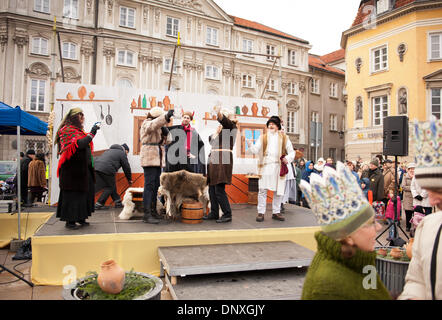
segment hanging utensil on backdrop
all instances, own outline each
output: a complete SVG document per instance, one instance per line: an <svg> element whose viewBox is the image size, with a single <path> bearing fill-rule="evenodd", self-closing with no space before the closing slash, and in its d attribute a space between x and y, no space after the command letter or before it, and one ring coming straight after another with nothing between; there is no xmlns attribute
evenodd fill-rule
<svg viewBox="0 0 442 320"><path fill-rule="evenodd" d="M104 118L103 109L101 104L100 103L101 112L100 117L102 121Z"/></svg>
<svg viewBox="0 0 442 320"><path fill-rule="evenodd" d="M110 106L108 103L108 115L106 117L106 123L107 125L111 125L113 120L111 115L110 114Z"/></svg>
<svg viewBox="0 0 442 320"><path fill-rule="evenodd" d="M62 104L61 103L62 108L61 113L61 122L63 119L64 109L64 105Z"/></svg>

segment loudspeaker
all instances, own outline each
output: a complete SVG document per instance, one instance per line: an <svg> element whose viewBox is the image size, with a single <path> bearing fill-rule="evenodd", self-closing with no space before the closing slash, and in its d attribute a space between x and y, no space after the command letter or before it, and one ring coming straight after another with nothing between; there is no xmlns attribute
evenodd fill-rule
<svg viewBox="0 0 442 320"><path fill-rule="evenodd" d="M408 124L408 116L391 116L384 118L383 126L383 154L387 156L408 156L409 129Z"/></svg>

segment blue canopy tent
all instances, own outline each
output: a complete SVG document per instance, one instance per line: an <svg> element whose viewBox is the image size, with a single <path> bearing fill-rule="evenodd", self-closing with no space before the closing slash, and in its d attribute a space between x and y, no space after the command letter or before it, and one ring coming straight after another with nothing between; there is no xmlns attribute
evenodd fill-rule
<svg viewBox="0 0 442 320"><path fill-rule="evenodd" d="M45 136L48 129L48 124L42 121L38 118L24 111L18 106L14 108L0 101L0 135L17 135L17 182L18 184L17 189L18 203L21 204L21 194L20 189L21 185L20 172L20 135L34 135ZM21 228L20 224L21 218L21 207L19 204L18 209L18 238L21 239Z"/></svg>

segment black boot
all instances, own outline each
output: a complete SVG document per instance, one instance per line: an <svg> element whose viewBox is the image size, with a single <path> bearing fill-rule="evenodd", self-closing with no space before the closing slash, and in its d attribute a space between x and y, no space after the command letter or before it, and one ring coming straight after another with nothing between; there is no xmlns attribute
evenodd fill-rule
<svg viewBox="0 0 442 320"><path fill-rule="evenodd" d="M280 213L284 213L285 211L284 205L282 204L281 203L280 212Z"/></svg>
<svg viewBox="0 0 442 320"><path fill-rule="evenodd" d="M146 207L144 211L143 222L145 223L154 224L158 224L160 221L152 216L152 213L150 208L146 209Z"/></svg>
<svg viewBox="0 0 442 320"><path fill-rule="evenodd" d="M208 215L204 215L203 218L203 220L215 220L219 219L219 216L218 215L213 213L214 212L210 212Z"/></svg>
<svg viewBox="0 0 442 320"><path fill-rule="evenodd" d="M123 208L124 206L122 203L121 199L116 201L115 200L114 207L117 208Z"/></svg>
<svg viewBox="0 0 442 320"><path fill-rule="evenodd" d="M222 223L231 222L232 220L232 215L230 214L223 214L223 215L220 219L216 220L216 223Z"/></svg>

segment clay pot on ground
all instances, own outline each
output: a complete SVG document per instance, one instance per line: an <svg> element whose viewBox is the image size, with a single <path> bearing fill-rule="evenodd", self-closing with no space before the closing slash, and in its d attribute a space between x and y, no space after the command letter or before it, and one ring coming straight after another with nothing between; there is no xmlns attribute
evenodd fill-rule
<svg viewBox="0 0 442 320"><path fill-rule="evenodd" d="M253 116L257 116L258 115L258 111L259 109L257 105L257 103L253 103L251 108L252 114Z"/></svg>
<svg viewBox="0 0 442 320"><path fill-rule="evenodd" d="M377 252L378 254L385 257L387 254L387 250L383 248L380 248Z"/></svg>
<svg viewBox="0 0 442 320"><path fill-rule="evenodd" d="M391 248L390 255L395 259L399 259L403 257L403 253L402 253L401 249L397 248L393 248L392 250Z"/></svg>
<svg viewBox="0 0 442 320"><path fill-rule="evenodd" d="M410 238L409 241L409 242L406 246L406 253L410 260L411 258L412 260L412 247L414 242L414 238Z"/></svg>
<svg viewBox="0 0 442 320"><path fill-rule="evenodd" d="M98 275L97 280L98 284L103 291L110 294L118 294L123 290L125 281L125 272L114 260L110 260L102 263L100 272Z"/></svg>

